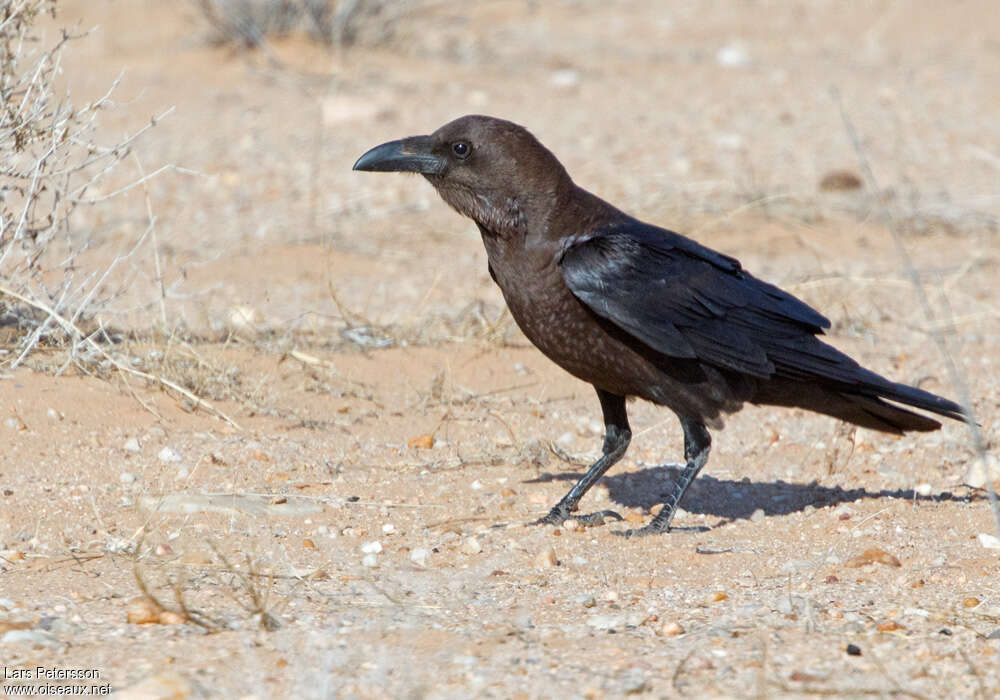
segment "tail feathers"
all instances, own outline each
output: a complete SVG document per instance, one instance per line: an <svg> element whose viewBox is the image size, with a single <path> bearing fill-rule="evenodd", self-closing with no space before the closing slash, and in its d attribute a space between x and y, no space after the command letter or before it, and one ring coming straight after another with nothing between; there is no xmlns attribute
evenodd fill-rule
<svg viewBox="0 0 1000 700"><path fill-rule="evenodd" d="M963 408L957 403L923 390L906 385L883 380L884 384L877 384L873 387L874 391L879 397L929 411L953 419L961 421L965 419Z"/></svg>
<svg viewBox="0 0 1000 700"><path fill-rule="evenodd" d="M854 386L824 386L817 383L775 379L759 383L756 392L751 401L758 404L796 406L834 417L859 426L893 434L899 434L909 431L934 431L942 425L936 420L888 402L892 401L930 411L955 420L964 420L962 408L956 403L922 390L888 381L874 375L881 382L866 381Z"/></svg>
<svg viewBox="0 0 1000 700"><path fill-rule="evenodd" d="M931 431L939 429L941 425L938 421L928 417L885 402L879 398L853 394L840 394L845 404L838 407L838 411L830 414L860 426L889 433L900 434L909 431Z"/></svg>

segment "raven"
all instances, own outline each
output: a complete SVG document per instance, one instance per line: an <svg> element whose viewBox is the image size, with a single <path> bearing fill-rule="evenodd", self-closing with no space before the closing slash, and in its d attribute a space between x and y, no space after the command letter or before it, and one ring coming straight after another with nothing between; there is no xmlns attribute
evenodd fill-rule
<svg viewBox="0 0 1000 700"><path fill-rule="evenodd" d="M602 454L578 483L538 523L559 524L572 517L585 526L602 524L606 518L622 519L613 510L573 516L582 497L626 451L631 438L625 400L632 395L669 408L680 418L686 465L659 513L642 529L623 531L626 536L667 532L679 502L708 457L711 441L708 428L722 428L724 415L738 411L744 403L802 407L867 428L890 433L938 430L940 422L888 402L908 405L960 421L964 416L962 406L937 395L883 378L819 339L830 321L792 295L744 271L738 261L672 231L641 222L574 184L563 165L526 129L510 121L473 114L448 123L431 134L387 142L364 153L353 170L421 173L451 207L476 222L487 252L490 274L500 289L514 319L529 340L560 367L595 387L603 412L605 431Z"/></svg>

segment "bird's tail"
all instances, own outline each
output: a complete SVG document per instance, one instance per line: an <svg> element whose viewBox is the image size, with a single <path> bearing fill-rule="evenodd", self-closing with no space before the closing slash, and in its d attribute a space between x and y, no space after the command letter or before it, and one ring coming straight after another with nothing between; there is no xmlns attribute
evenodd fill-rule
<svg viewBox="0 0 1000 700"><path fill-rule="evenodd" d="M781 386L782 382L769 381L763 384L754 399L755 403L797 406L835 417L860 426L889 433L899 434L909 431L934 431L942 426L937 420L890 403L890 401L925 410L956 420L964 420L964 411L959 404L921 389L889 381L867 370L862 370L863 374L857 382L849 385L806 382L794 382L795 387Z"/></svg>

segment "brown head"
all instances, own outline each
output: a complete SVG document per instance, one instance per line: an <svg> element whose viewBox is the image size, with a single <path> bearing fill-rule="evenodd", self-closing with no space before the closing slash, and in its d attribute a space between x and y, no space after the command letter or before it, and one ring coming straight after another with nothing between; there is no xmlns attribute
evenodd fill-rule
<svg viewBox="0 0 1000 700"><path fill-rule="evenodd" d="M353 170L412 172L423 173L447 203L485 228L499 234L519 227L533 214L546 214L552 212L552 205L561 190L573 186L569 176L554 155L523 127L508 121L481 115L468 115L448 123L429 135L409 137L377 146L361 156L353 166Z"/></svg>

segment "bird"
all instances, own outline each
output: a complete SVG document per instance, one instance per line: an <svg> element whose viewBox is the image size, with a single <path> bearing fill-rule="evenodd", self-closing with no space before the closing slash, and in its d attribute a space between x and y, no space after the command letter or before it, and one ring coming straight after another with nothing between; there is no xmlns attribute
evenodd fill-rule
<svg viewBox="0 0 1000 700"><path fill-rule="evenodd" d="M910 406L956 420L964 420L963 406L930 392L886 379L820 339L831 321L795 296L751 274L735 259L670 230L641 221L575 184L558 158L522 125L486 115L465 115L428 134L389 141L366 151L353 166L354 171L420 173L452 209L476 222L486 250L489 270L520 330L549 360L596 389L605 427L601 456L555 506L535 524L560 524L573 517L584 528L623 518L612 509L577 515L578 502L626 452L632 437L626 401L635 397L669 408L678 416L684 440L684 466L659 511L643 528L615 531L628 537L667 533L682 497L707 461L711 445L710 429L722 429L725 417L750 404L804 408L866 428L893 434L940 429L939 421L898 405Z"/></svg>

